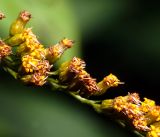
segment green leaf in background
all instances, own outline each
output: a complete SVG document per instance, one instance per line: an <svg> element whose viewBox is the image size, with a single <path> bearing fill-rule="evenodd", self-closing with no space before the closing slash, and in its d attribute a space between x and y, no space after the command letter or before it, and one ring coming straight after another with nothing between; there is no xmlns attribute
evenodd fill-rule
<svg viewBox="0 0 160 137"><path fill-rule="evenodd" d="M72 39L76 42L73 48L67 51L60 60L59 63L63 62L70 59L74 56L81 56L81 43L80 32L76 18L76 15L75 15L70 2L69 0L43 0L39 1L27 0L28 1L16 0L12 1L8 0L3 0L0 5L0 9L6 14L7 18L0 23L1 35L1 37L7 37L8 34L7 29L8 31L10 25L15 19L18 15L20 11L25 10L27 10L32 13L33 18L28 26L34 27L33 28L33 32L39 36L39 40L46 46L52 45L57 43L57 42L65 37L71 39Z"/></svg>

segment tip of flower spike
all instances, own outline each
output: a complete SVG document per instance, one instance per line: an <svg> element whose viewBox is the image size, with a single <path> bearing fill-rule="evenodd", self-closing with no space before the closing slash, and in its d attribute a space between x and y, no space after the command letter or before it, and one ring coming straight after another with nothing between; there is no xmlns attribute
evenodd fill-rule
<svg viewBox="0 0 160 137"><path fill-rule="evenodd" d="M5 16L1 11L0 14L0 19L1 21L4 17L5 19Z"/></svg>
<svg viewBox="0 0 160 137"><path fill-rule="evenodd" d="M116 76L111 73L112 74L110 74L104 78L104 83L110 87L115 87L119 85L120 84L124 84L124 82L121 82Z"/></svg>
<svg viewBox="0 0 160 137"><path fill-rule="evenodd" d="M27 11L23 10L25 11L20 12L20 13L19 17L24 21L26 22L30 20L31 16L31 14Z"/></svg>
<svg viewBox="0 0 160 137"><path fill-rule="evenodd" d="M61 39L61 43L68 48L71 48L73 46L74 42L74 41L66 38L62 40Z"/></svg>

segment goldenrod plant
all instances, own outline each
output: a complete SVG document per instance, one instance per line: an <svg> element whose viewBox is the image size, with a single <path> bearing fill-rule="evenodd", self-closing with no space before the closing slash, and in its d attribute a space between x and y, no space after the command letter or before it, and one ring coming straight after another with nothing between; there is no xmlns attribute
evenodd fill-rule
<svg viewBox="0 0 160 137"><path fill-rule="evenodd" d="M139 136L148 137L160 137L160 106L156 105L155 101L147 98L141 100L138 93L128 93L128 95L115 97L114 99L105 99L93 100L92 97L96 96L96 99L104 94L109 88L116 87L120 84L125 84L122 82L113 74L109 74L108 76L104 77L102 81L98 82L85 70L86 65L85 61L77 57L73 57L72 59L61 64L57 70L55 64L58 59L62 56L64 52L73 46L74 41L67 38L62 39L56 44L47 48L42 44L39 41L36 35L33 33L32 28L26 28L26 24L31 18L31 14L27 11L21 11L16 20L11 24L8 37L0 40L0 62L2 67L16 79L22 81L25 85L38 86L50 85L55 91L58 90L62 92L65 92L81 102L88 105L92 106L96 112L101 113L112 118L124 127L128 127L128 128ZM0 12L0 21L6 16Z"/></svg>

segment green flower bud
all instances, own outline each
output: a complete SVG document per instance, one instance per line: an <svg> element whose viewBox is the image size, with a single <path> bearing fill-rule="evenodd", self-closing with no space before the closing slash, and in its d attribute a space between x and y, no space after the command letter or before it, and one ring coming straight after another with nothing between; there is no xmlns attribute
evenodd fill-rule
<svg viewBox="0 0 160 137"><path fill-rule="evenodd" d="M64 39L62 40L57 44L53 46L51 46L51 47L46 49L46 57L49 61L51 64L55 63L62 55L64 52L65 51L69 48L71 48L73 44L73 41L68 39Z"/></svg>
<svg viewBox="0 0 160 137"><path fill-rule="evenodd" d="M22 37L22 34L16 34L7 40L7 44L9 44L11 46L15 46L19 45L24 41Z"/></svg>
<svg viewBox="0 0 160 137"><path fill-rule="evenodd" d="M31 14L30 13L26 11L22 11L22 13L21 11L18 17L15 22L12 23L10 29L10 35L12 36L16 34L22 33L25 27L25 26L30 19L31 18Z"/></svg>

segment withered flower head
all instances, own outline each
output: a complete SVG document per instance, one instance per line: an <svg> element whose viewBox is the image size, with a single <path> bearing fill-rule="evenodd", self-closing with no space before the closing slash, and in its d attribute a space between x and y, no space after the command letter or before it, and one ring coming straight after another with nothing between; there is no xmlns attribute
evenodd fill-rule
<svg viewBox="0 0 160 137"><path fill-rule="evenodd" d="M93 78L89 75L91 74L89 74L84 70L82 70L78 75L77 79L82 83L80 91L80 94L90 96L99 94L100 90L101 89L97 86L96 79Z"/></svg>
<svg viewBox="0 0 160 137"><path fill-rule="evenodd" d="M1 21L4 17L5 19L5 16L1 11L0 14L0 19Z"/></svg>
<svg viewBox="0 0 160 137"><path fill-rule="evenodd" d="M140 108L141 102L140 102L138 94L134 93L132 94L128 94L127 96L121 97L123 96L117 97L115 98L113 103L113 107L116 111L121 113L122 114L128 119L132 122L133 126L137 129L141 131L148 131L151 129L148 126L148 122L145 116L145 114Z"/></svg>
<svg viewBox="0 0 160 137"><path fill-rule="evenodd" d="M141 105L141 103L140 98L138 93L128 93L127 100L127 102L132 103L137 105Z"/></svg>
<svg viewBox="0 0 160 137"><path fill-rule="evenodd" d="M31 78L30 81L32 83L38 86L41 86L45 84L46 82L47 76L45 75L40 74L42 73L34 73Z"/></svg>
<svg viewBox="0 0 160 137"><path fill-rule="evenodd" d="M43 86L46 82L47 76L45 75L41 75L43 74L37 72L29 75L27 75L24 76L20 79L26 84L32 84L38 86Z"/></svg>
<svg viewBox="0 0 160 137"><path fill-rule="evenodd" d="M71 61L66 62L61 65L59 69L59 78L61 82L71 81L74 77L78 76L79 72L84 69L86 64L85 63L82 59L75 57L73 57Z"/></svg>
<svg viewBox="0 0 160 137"><path fill-rule="evenodd" d="M20 18L25 22L29 21L31 17L31 14L27 11L22 11L21 13L20 11L19 18Z"/></svg>
<svg viewBox="0 0 160 137"><path fill-rule="evenodd" d="M12 53L12 48L4 43L1 39L0 42L0 59L9 55Z"/></svg>
<svg viewBox="0 0 160 137"><path fill-rule="evenodd" d="M82 59L75 57L74 56L70 62L70 66L69 64L68 69L70 72L80 73L79 72L84 69L86 65L84 61Z"/></svg>
<svg viewBox="0 0 160 137"><path fill-rule="evenodd" d="M66 38L62 40L59 42L59 43L63 45L63 46L67 48L71 48L73 46L74 42L74 41Z"/></svg>
<svg viewBox="0 0 160 137"><path fill-rule="evenodd" d="M48 60L42 60L37 64L36 69L35 71L41 74L42 75L46 75L50 70L52 66L53 65L50 65Z"/></svg>

